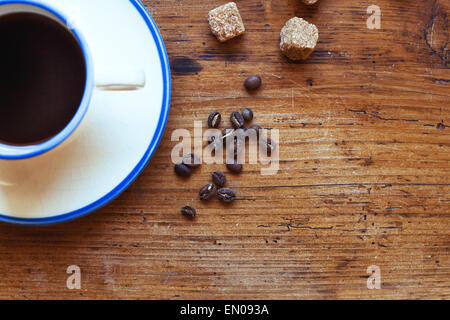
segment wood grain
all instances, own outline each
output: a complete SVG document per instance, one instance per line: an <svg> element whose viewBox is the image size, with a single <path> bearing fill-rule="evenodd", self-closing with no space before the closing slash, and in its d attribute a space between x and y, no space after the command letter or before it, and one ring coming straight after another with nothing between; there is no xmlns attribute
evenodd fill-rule
<svg viewBox="0 0 450 320"><path fill-rule="evenodd" d="M146 0L145 4L160 28L171 60L173 87L171 113L162 143L146 170L124 194L100 211L70 223L42 228L27 228L0 224L0 298L15 299L37 298L152 299L251 299L255 298L300 299L393 298L450 299L450 103L450 56L448 19L450 4L448 0L403 1L383 0L369 1L321 0L317 6L307 7L297 0L236 0L248 31L240 38L222 45L211 35L205 17L209 9L224 2L216 0ZM280 172L272 177L260 176L259 165L247 165L243 175L231 177L229 185L238 191L240 199L229 208L216 201L201 204L197 197L198 189L208 182L210 173L221 166L203 166L187 181L174 177L170 154L176 142L170 141L172 131L178 128L193 129L194 120L205 120L210 111L225 113L250 106L255 112L255 124L280 130ZM317 49L305 63L291 63L279 53L279 33L285 21L296 15L303 17L319 26L320 39ZM382 9L382 30L368 30L366 8L373 3ZM82 290L68 290L66 268L73 264L80 266L82 273ZM367 290L367 269L370 265L380 266L382 285L381 290ZM243 88L243 80L250 74L260 74L264 82L262 90L251 96ZM193 222L183 218L178 211L187 203L197 207L199 217Z"/></svg>

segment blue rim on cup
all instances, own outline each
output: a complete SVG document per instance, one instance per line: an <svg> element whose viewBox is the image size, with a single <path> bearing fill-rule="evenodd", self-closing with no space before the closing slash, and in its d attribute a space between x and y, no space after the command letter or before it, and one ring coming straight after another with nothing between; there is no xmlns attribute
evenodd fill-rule
<svg viewBox="0 0 450 320"><path fill-rule="evenodd" d="M125 179L112 190L101 198L90 204L74 211L51 217L43 218L18 218L0 214L0 221L13 224L28 226L45 226L65 222L76 219L94 211L104 206L122 193L138 176L146 166L156 150L162 138L166 125L169 113L171 93L171 78L169 61L165 46L160 33L153 19L143 5L140 0L129 0L145 21L150 32L155 41L161 64L163 81L163 95L160 115L155 133L146 151L141 159L138 163ZM34 4L33 1L22 0L14 1L6 0L0 2L0 4L11 3L17 3ZM53 10L48 7L38 4L43 8L50 11Z"/></svg>
<svg viewBox="0 0 450 320"><path fill-rule="evenodd" d="M83 96L77 111L72 119L63 130L51 138L39 144L20 146L9 145L0 143L0 159L16 160L34 157L44 153L54 148L63 142L72 134L82 121L88 109L94 87L94 79L93 64L90 52L85 39L77 28L74 27L69 29L78 41L84 57L86 72L85 86ZM29 0L8 0L0 2L0 6L12 4L21 4L38 7L47 11L65 23L68 21L66 17L50 6L39 3Z"/></svg>

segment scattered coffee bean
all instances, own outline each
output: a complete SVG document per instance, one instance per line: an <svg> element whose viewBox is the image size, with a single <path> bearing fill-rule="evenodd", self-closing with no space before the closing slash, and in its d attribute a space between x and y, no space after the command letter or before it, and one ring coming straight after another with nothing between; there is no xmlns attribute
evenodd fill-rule
<svg viewBox="0 0 450 320"><path fill-rule="evenodd" d="M193 208L189 206L186 206L181 209L182 216L183 215L191 219L194 219L196 216L196 210Z"/></svg>
<svg viewBox="0 0 450 320"><path fill-rule="evenodd" d="M241 113L237 111L231 113L230 120L234 128L237 129L243 127L245 121Z"/></svg>
<svg viewBox="0 0 450 320"><path fill-rule="evenodd" d="M223 187L224 186L226 182L226 178L225 174L221 171L217 171L212 174L212 179L215 185L219 187Z"/></svg>
<svg viewBox="0 0 450 320"><path fill-rule="evenodd" d="M260 131L262 128L258 125L253 125L249 128L248 129L248 130L252 130L256 131L257 138L259 138L260 132Z"/></svg>
<svg viewBox="0 0 450 320"><path fill-rule="evenodd" d="M184 164L180 163L180 164L175 165L174 169L176 174L181 177L189 177L191 174L191 169L187 166Z"/></svg>
<svg viewBox="0 0 450 320"><path fill-rule="evenodd" d="M208 144L214 144L214 150L218 147L223 148L223 140L227 141L227 156L233 154L234 158L234 163L226 164L227 169L233 173L241 173L243 170L243 165L238 162L238 156L241 151L245 149L246 139L249 135L248 130L254 130L259 139L261 127L257 125L253 125L247 129L244 126L245 122L249 122L253 120L254 116L253 112L250 108L246 108L241 113L237 111L231 112L230 119L233 128L225 128L220 136L212 135L207 138ZM212 178L213 184L208 184L199 191L200 200L207 201L217 194L218 199L223 202L228 203L232 202L236 199L236 195L235 191L229 188L223 188L227 181L225 173L219 170L212 173ZM176 174L182 177L188 177L192 173L191 169L198 167L201 163L201 159L193 153L189 153L183 156L182 163L175 165L174 169ZM254 90L260 87L262 79L258 76L252 76L246 80L245 85L248 90ZM218 112L212 112L208 118L208 126L211 128L219 128L221 121L221 114ZM275 150L277 146L271 139L264 136L261 141L260 148L266 148L268 156ZM196 210L190 206L186 206L181 209L181 214L193 220L196 216ZM255 137L252 132L249 138ZM233 139L228 142L228 138ZM437 128L441 129L440 124Z"/></svg>
<svg viewBox="0 0 450 320"><path fill-rule="evenodd" d="M275 152L276 146L276 145L272 140L271 138L264 138L260 147L265 148L267 151L267 155L271 155L274 150Z"/></svg>
<svg viewBox="0 0 450 320"><path fill-rule="evenodd" d="M199 195L201 200L208 200L216 193L217 189L215 185L213 184L209 184L205 186L200 190Z"/></svg>
<svg viewBox="0 0 450 320"><path fill-rule="evenodd" d="M222 188L218 190L217 195L220 201L227 203L229 203L235 200L236 196L235 192L231 189L227 188Z"/></svg>
<svg viewBox="0 0 450 320"><path fill-rule="evenodd" d="M234 163L232 164L228 164L226 165L227 169L234 173L238 173L242 172L243 167L242 164Z"/></svg>
<svg viewBox="0 0 450 320"><path fill-rule="evenodd" d="M201 161L199 157L193 153L189 153L183 156L183 158L182 163L187 166L191 168L196 168L200 166L201 165Z"/></svg>
<svg viewBox="0 0 450 320"><path fill-rule="evenodd" d="M246 89L250 91L252 91L256 90L261 87L262 81L259 75L252 75L245 80L244 84Z"/></svg>
<svg viewBox="0 0 450 320"><path fill-rule="evenodd" d="M214 112L210 114L208 118L208 126L211 128L218 128L220 124L221 120L221 114L217 112Z"/></svg>
<svg viewBox="0 0 450 320"><path fill-rule="evenodd" d="M244 119L244 120L249 122L253 120L254 115L252 110L248 108L247 108L243 110L242 115Z"/></svg>

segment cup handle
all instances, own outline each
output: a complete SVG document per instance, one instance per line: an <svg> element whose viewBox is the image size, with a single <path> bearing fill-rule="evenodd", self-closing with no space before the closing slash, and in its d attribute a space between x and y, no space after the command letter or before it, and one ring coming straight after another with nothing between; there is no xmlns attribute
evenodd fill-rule
<svg viewBox="0 0 450 320"><path fill-rule="evenodd" d="M107 91L128 91L139 90L145 87L146 83L146 76L145 71L140 68L133 67L127 66L115 66L103 70L99 70L96 74L96 78L95 87L100 90Z"/></svg>

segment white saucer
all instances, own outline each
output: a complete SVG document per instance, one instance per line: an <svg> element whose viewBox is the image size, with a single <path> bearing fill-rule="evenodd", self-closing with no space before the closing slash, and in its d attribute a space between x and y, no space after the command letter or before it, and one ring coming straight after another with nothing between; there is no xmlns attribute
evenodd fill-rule
<svg viewBox="0 0 450 320"><path fill-rule="evenodd" d="M170 88L170 69L164 45L156 25L139 0L97 0L93 1L77 0L47 0L48 4L63 12L76 9L80 13L77 25L89 43L95 66L101 68L101 64L110 65L137 65L144 68L147 78L147 85L143 90L126 92L95 91L87 114L82 124L70 138L54 150L34 158L22 160L0 160L0 221L30 225L52 224L74 219L90 212L106 204L125 190L144 168L152 156L162 136L169 112Z"/></svg>

